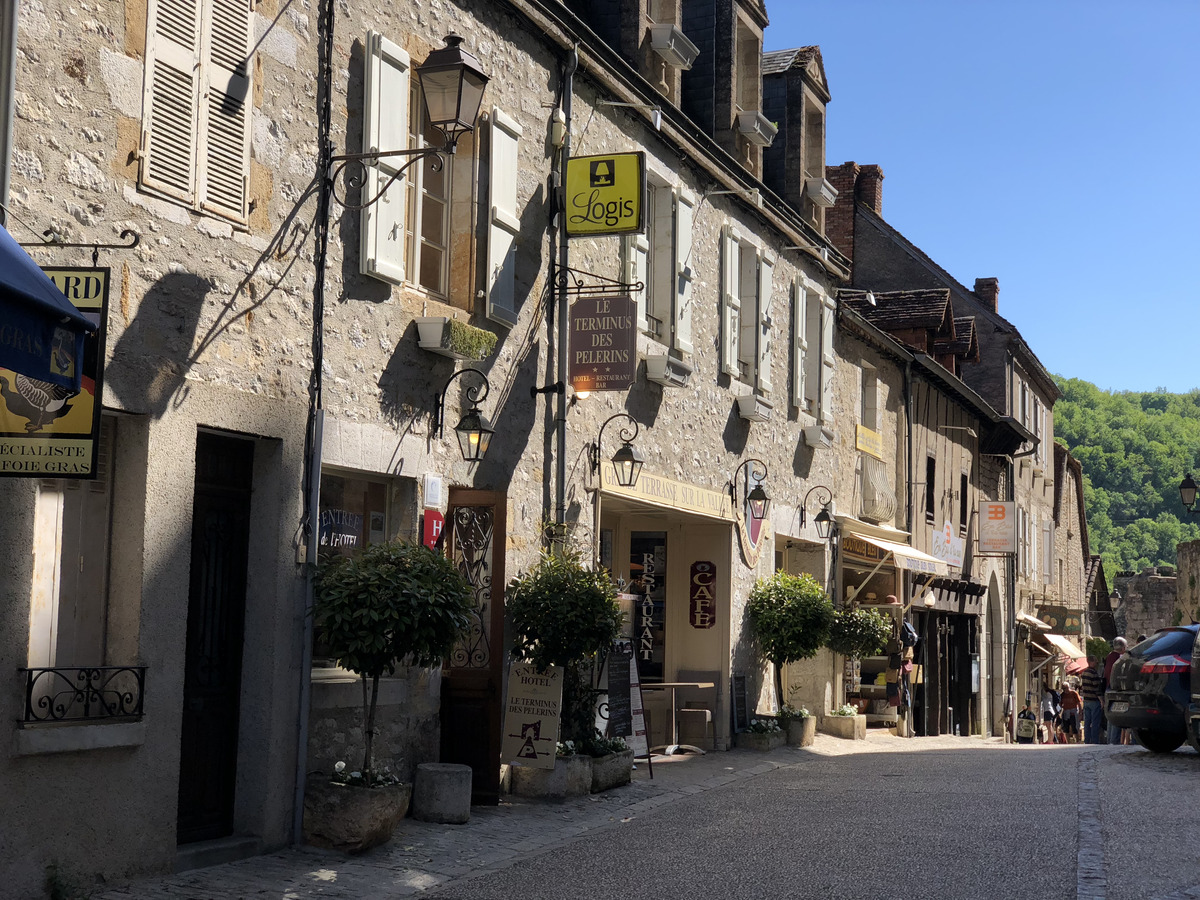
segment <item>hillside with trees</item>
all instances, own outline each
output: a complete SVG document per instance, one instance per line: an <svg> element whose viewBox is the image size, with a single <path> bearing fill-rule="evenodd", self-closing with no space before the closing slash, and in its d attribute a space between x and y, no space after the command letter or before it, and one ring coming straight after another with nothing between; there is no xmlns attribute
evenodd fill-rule
<svg viewBox="0 0 1200 900"><path fill-rule="evenodd" d="M1091 550L1101 555L1110 580L1117 570L1136 570L1155 565L1176 565L1176 543L1200 538L1200 515L1189 516L1180 502L1179 485L1186 473L1200 476L1200 388L1181 395L1164 392L1107 392L1083 380L1057 378L1062 395L1053 408L1055 437L1082 463Z"/></svg>

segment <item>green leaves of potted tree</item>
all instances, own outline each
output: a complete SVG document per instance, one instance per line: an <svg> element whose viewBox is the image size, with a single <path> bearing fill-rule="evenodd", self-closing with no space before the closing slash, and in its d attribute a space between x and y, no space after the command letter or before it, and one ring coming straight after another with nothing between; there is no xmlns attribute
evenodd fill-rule
<svg viewBox="0 0 1200 900"><path fill-rule="evenodd" d="M747 603L747 617L764 656L775 665L774 680L777 704L783 705L782 668L786 663L814 657L827 640L834 613L833 608L824 590L811 574L791 575L785 572L777 572L769 578L758 580L752 589Z"/></svg>
<svg viewBox="0 0 1200 900"><path fill-rule="evenodd" d="M848 607L836 611L831 625L828 645L831 650L852 659L857 659L882 653L892 632L892 618L876 610L861 607L853 608ZM827 720L829 729L834 729L840 736L865 738L865 717L855 715L856 721L852 722ZM856 715L859 710L847 703L844 708L852 709ZM835 713L835 715L844 717L844 713Z"/></svg>
<svg viewBox="0 0 1200 900"><path fill-rule="evenodd" d="M583 566L579 554L566 548L544 553L534 567L508 584L507 608L513 632L512 656L528 662L543 672L553 665L563 669L563 692L559 741L564 748L583 750L600 736L595 729L594 708L598 691L591 685L589 664L608 651L620 634L621 616L614 585L605 569L592 570ZM545 770L518 767L513 769L513 788L515 792L560 794L565 791L544 784L550 777ZM556 766L587 768L586 788L577 792L586 794L591 787L590 755L572 752L560 757ZM570 783L584 783L582 771Z"/></svg>
<svg viewBox="0 0 1200 900"><path fill-rule="evenodd" d="M470 587L452 563L441 554L419 545L389 543L372 545L353 557L337 557L321 562L315 576L314 622L338 664L362 677L364 750L360 769L336 772L333 779L309 778L305 800L305 838L309 843L356 853L384 842L407 810L412 786L401 783L386 770L377 771L374 762L374 744L380 679L403 664L422 667L437 667L469 625L474 606Z"/></svg>

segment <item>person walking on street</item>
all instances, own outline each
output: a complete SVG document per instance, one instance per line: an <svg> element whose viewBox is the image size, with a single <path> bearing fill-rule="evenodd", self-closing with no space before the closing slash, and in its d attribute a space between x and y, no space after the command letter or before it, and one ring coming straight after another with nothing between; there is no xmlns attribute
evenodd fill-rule
<svg viewBox="0 0 1200 900"><path fill-rule="evenodd" d="M1100 724L1102 719L1104 686L1104 680L1099 659L1094 656L1088 656L1089 667L1081 674L1081 695L1083 703L1084 739L1087 744L1100 744Z"/></svg>
<svg viewBox="0 0 1200 900"><path fill-rule="evenodd" d="M1105 658L1103 674L1104 678L1104 685L1106 692L1111 686L1111 676L1113 665L1127 651L1127 640L1123 637L1116 637L1113 642L1113 650ZM1108 727L1108 744L1114 745L1123 743L1123 729L1110 723Z"/></svg>
<svg viewBox="0 0 1200 900"><path fill-rule="evenodd" d="M1056 736L1056 723L1060 708L1060 698L1058 692L1053 690L1048 681L1043 684L1041 703L1042 722L1045 729L1044 743L1054 743Z"/></svg>
<svg viewBox="0 0 1200 900"><path fill-rule="evenodd" d="M1069 681L1064 681L1062 688L1061 696L1062 700L1061 713L1061 729L1067 743L1077 743L1079 739L1079 715L1082 705L1082 700L1080 695Z"/></svg>

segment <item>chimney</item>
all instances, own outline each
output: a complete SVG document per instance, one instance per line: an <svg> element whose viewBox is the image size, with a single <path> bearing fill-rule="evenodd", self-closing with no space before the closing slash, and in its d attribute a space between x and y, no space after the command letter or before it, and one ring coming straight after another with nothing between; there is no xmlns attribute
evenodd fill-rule
<svg viewBox="0 0 1200 900"><path fill-rule="evenodd" d="M867 165L862 167L858 180L856 199L872 210L877 216L882 216L882 183L884 176L881 168L877 165Z"/></svg>
<svg viewBox="0 0 1200 900"><path fill-rule="evenodd" d="M846 162L839 166L826 166L825 177L838 192L834 205L825 210L825 235L836 248L852 261L854 256L854 246L855 186L860 170L855 162Z"/></svg>
<svg viewBox="0 0 1200 900"><path fill-rule="evenodd" d="M998 278L992 277L988 278L977 278L974 283L974 292L981 302L992 312L998 312Z"/></svg>

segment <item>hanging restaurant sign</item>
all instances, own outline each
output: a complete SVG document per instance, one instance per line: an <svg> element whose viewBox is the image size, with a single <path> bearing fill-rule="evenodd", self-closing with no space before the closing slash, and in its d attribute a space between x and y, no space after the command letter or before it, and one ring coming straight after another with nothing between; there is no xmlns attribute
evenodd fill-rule
<svg viewBox="0 0 1200 900"><path fill-rule="evenodd" d="M642 151L609 155L573 157L567 161L565 202L566 230L569 237L640 233L644 230L645 163Z"/></svg>
<svg viewBox="0 0 1200 900"><path fill-rule="evenodd" d="M97 268L44 268L44 272L75 308L97 327L84 337L78 390L0 367L0 476L94 479L100 425L102 374L109 288L109 268Z"/></svg>
<svg viewBox="0 0 1200 900"><path fill-rule="evenodd" d="M1004 554L1016 552L1016 517L1015 502L985 502L981 504L980 518L980 528L978 549L981 554Z"/></svg>
<svg viewBox="0 0 1200 900"><path fill-rule="evenodd" d="M627 390L634 382L637 364L636 343L636 303L627 295L583 296L571 305L569 373L572 386L575 391Z"/></svg>

